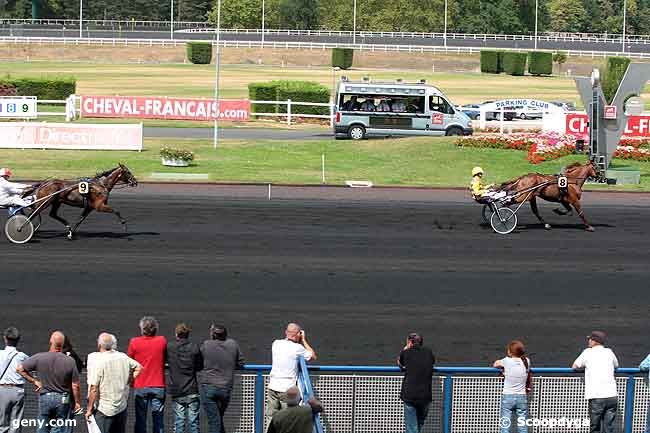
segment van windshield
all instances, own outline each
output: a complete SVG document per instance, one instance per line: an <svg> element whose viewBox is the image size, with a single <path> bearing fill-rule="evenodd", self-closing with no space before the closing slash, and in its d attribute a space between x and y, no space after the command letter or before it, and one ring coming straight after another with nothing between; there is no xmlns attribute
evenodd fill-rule
<svg viewBox="0 0 650 433"><path fill-rule="evenodd" d="M386 113L408 113L423 114L425 111L425 96L398 96L394 95L340 94L338 108L342 111L377 112Z"/></svg>
<svg viewBox="0 0 650 433"><path fill-rule="evenodd" d="M443 98L439 96L430 96L429 99L430 110L434 112L438 112L446 114L454 114L454 110L450 104Z"/></svg>

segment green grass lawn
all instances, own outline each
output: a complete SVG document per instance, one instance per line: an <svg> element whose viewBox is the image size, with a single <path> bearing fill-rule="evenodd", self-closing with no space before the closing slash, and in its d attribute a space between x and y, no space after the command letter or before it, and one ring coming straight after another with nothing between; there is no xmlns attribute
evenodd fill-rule
<svg viewBox="0 0 650 433"><path fill-rule="evenodd" d="M585 156L571 156L538 165L531 165L526 159L526 153L521 151L466 148L457 148L449 138L408 138L400 139L368 140L360 142L327 140L313 140L302 142L261 141L256 143L224 140L219 149L214 150L210 140L172 140L146 139L144 152L8 150L0 150L0 161L12 168L17 178L40 179L56 176L65 178L88 175L114 166L119 162L126 163L140 180L146 180L153 173L205 173L212 182L258 182L312 184L321 184L321 154L326 156L326 184L341 185L347 180L370 180L376 185L464 187L469 183L471 167L481 165L486 171L486 181L497 183L530 172L557 173L561 167L575 161L585 161ZM166 168L161 165L158 150L164 144L193 150L197 156L194 165L188 168ZM625 161L625 165L636 165L642 169L642 185L624 189L650 191L650 163L629 163Z"/></svg>
<svg viewBox="0 0 650 433"><path fill-rule="evenodd" d="M105 64L69 62L35 61L31 62L0 62L0 75L10 75L14 77L52 75L74 76L77 80L77 94L84 95L165 96L207 97L214 96L214 65L173 64ZM530 76L516 77L511 76L473 73L439 73L408 71L393 71L356 69L337 74L347 76L354 80L359 80L365 75L377 80L393 80L400 77L410 82L425 79L442 90L457 104L513 97L526 97L547 100L563 100L580 102L573 79L564 77L534 77ZM324 67L300 68L287 68L259 65L223 65L221 79L221 94L223 98L248 98L247 85L251 82L281 79L317 81L328 87L332 86L332 69ZM646 98L650 91L650 87L646 87Z"/></svg>

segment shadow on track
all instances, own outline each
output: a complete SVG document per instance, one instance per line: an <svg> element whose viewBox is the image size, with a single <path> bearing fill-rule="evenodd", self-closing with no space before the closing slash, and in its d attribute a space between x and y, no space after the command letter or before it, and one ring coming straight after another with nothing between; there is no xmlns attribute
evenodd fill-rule
<svg viewBox="0 0 650 433"><path fill-rule="evenodd" d="M93 239L129 239L134 237L155 236L160 236L160 232L125 232L121 233L111 232L78 232L74 234L76 239L86 238ZM47 231L38 231L34 236L34 238L46 239L67 238L67 234L59 231Z"/></svg>

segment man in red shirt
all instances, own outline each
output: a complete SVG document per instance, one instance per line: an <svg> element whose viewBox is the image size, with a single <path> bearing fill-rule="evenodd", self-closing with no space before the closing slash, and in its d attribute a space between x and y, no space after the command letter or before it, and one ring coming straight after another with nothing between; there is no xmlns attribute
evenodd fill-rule
<svg viewBox="0 0 650 433"><path fill-rule="evenodd" d="M159 324L154 317L146 316L141 319L139 324L142 336L130 339L127 355L142 365L143 371L134 381L136 419L135 424L135 433L146 433L147 414L150 406L152 415L153 433L164 433L164 419L165 385L164 367L165 363L167 342L165 336L157 336Z"/></svg>

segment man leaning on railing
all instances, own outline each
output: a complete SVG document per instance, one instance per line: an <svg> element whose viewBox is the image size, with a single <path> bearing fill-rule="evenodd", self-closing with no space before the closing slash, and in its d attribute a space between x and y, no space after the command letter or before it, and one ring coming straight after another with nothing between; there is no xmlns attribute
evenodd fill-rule
<svg viewBox="0 0 650 433"><path fill-rule="evenodd" d="M286 397L287 408L281 410L275 413L272 418L268 428L267 433L314 433L314 416L323 411L323 407L319 401L313 398L308 399L307 405L303 406L300 405L301 398L299 390L295 385L286 391Z"/></svg>
<svg viewBox="0 0 650 433"><path fill-rule="evenodd" d="M415 332L408 335L406 345L400 353L397 363L401 370L405 372L400 393L400 397L404 404L404 420L406 433L421 433L432 401L432 386L433 366L435 362L435 358L430 348L423 346L423 337Z"/></svg>

